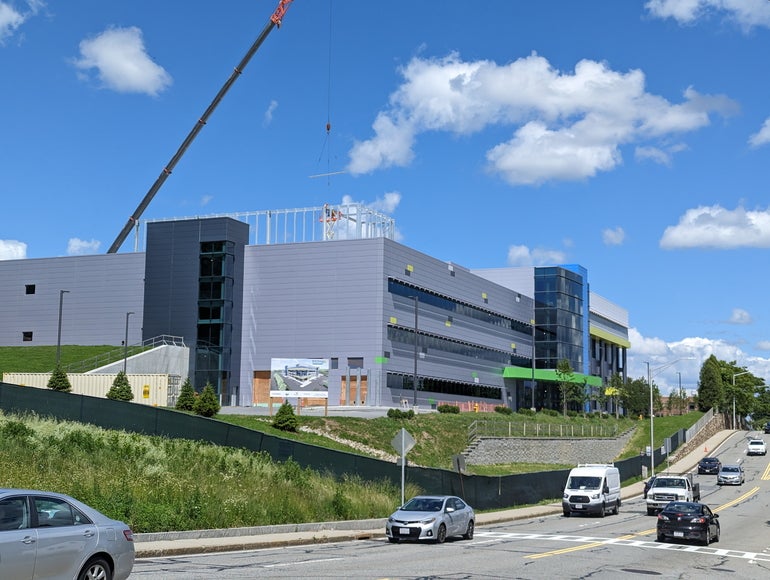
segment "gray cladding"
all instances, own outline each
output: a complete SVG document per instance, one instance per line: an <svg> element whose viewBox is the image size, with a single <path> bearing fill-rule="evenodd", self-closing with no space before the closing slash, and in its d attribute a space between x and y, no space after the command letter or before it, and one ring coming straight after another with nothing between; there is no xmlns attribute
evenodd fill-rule
<svg viewBox="0 0 770 580"><path fill-rule="evenodd" d="M36 346L57 345L60 291L65 290L62 301L61 345L121 345L125 337L127 312L133 312L128 321L130 345L140 342L143 313L144 253L126 254L77 256L53 258L0 261L0 344L8 346ZM23 341L24 333L31 333L31 340Z"/></svg>

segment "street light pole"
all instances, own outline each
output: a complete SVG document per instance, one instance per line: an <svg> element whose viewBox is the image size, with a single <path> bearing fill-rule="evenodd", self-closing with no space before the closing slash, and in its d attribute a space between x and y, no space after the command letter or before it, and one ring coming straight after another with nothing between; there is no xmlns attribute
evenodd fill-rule
<svg viewBox="0 0 770 580"><path fill-rule="evenodd" d="M680 361L685 360L690 360L694 357L682 357L661 366L655 369L650 369L650 361L645 361L647 368L648 384L650 391L650 476L654 475L654 419L653 396L652 375L656 372L663 370Z"/></svg>
<svg viewBox="0 0 770 580"><path fill-rule="evenodd" d="M414 302L414 359L413 382L413 407L416 407L417 403L417 374L418 352L418 295L413 296Z"/></svg>
<svg viewBox="0 0 770 580"><path fill-rule="evenodd" d="M531 392L531 409L534 413L535 409L535 388L536 384L535 379L535 369L536 365L535 350L535 320L533 319L531 320L532 330L532 369Z"/></svg>
<svg viewBox="0 0 770 580"><path fill-rule="evenodd" d="M748 371L738 373L733 373L732 378L732 389L733 401L732 408L733 406L732 417L732 427L735 431L736 427L736 403L735 390L736 386L735 379L738 376L751 373Z"/></svg>
<svg viewBox="0 0 770 580"><path fill-rule="evenodd" d="M61 350L61 337L62 321L63 299L63 295L70 292L67 290L60 290L59 306L58 315L58 329L57 340L56 361L56 365L58 368L60 364Z"/></svg>
<svg viewBox="0 0 770 580"><path fill-rule="evenodd" d="M124 348L124 358L123 371L126 375L127 366L128 344L128 337L129 319L130 315L134 314L134 312L127 312L126 315L125 333Z"/></svg>
<svg viewBox="0 0 770 580"><path fill-rule="evenodd" d="M647 366L648 384L650 392L650 476L654 475L654 420L653 397L653 391L651 379L651 370L649 361L644 361Z"/></svg>

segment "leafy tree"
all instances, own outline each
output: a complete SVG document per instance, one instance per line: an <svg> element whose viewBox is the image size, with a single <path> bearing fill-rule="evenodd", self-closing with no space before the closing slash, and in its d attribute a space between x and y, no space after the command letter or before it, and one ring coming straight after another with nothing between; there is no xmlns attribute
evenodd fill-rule
<svg viewBox="0 0 770 580"><path fill-rule="evenodd" d="M286 402L281 405L281 406L277 412L273 422L273 427L286 431L296 431L298 426L298 420L290 403Z"/></svg>
<svg viewBox="0 0 770 580"><path fill-rule="evenodd" d="M558 386L561 396L563 416L567 416L568 407L570 403L579 405L584 402L585 392L584 385L579 385L574 383L574 373L570 361L566 358L560 360L557 364L555 371L559 379Z"/></svg>
<svg viewBox="0 0 770 580"><path fill-rule="evenodd" d="M61 366L57 364L46 386L50 389L63 392L71 392L72 387L67 375Z"/></svg>
<svg viewBox="0 0 770 580"><path fill-rule="evenodd" d="M189 377L186 378L181 387L179 395L176 402L175 408L178 410L193 412L196 399L196 393Z"/></svg>
<svg viewBox="0 0 770 580"><path fill-rule="evenodd" d="M624 385L622 376L618 373L614 373L610 378L610 381L604 392L607 398L611 401L614 408L616 420L619 416L620 400L623 391Z"/></svg>
<svg viewBox="0 0 770 580"><path fill-rule="evenodd" d="M134 397L132 389L125 373L121 369L118 373L106 395L107 398L112 400L131 401Z"/></svg>
<svg viewBox="0 0 770 580"><path fill-rule="evenodd" d="M648 382L643 378L628 380L622 390L622 402L628 416L632 417L643 416L649 416L650 408L650 392Z"/></svg>
<svg viewBox="0 0 770 580"><path fill-rule="evenodd" d="M723 390L723 383L718 359L712 354L702 365L699 378L698 397L699 409L702 411L707 411L712 408L718 409L724 397Z"/></svg>
<svg viewBox="0 0 770 580"><path fill-rule="evenodd" d="M220 411L221 407L213 387L210 383L207 383L201 393L196 399L192 410L197 414L206 417L212 417Z"/></svg>

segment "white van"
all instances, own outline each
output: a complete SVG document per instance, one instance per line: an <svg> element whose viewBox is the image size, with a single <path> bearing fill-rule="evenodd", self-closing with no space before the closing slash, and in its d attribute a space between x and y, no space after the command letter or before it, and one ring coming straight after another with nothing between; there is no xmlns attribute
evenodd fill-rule
<svg viewBox="0 0 770 580"><path fill-rule="evenodd" d="M563 513L565 517L569 517L572 513L593 514L603 517L607 512L618 514L621 504L621 491L619 470L611 464L580 464L570 471L565 487L562 501Z"/></svg>

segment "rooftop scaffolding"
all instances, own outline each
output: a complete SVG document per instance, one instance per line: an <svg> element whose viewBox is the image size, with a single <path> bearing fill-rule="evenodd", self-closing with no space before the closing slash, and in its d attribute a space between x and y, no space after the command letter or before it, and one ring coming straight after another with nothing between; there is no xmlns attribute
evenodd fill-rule
<svg viewBox="0 0 770 580"><path fill-rule="evenodd" d="M262 245L339 240L384 238L395 239L395 219L361 204L353 203L336 205L328 204L318 207L254 211L175 218L144 220L145 228L147 223L229 217L246 223L250 225L249 241L250 245ZM138 222L135 233L135 252L146 243L146 234L140 235Z"/></svg>

